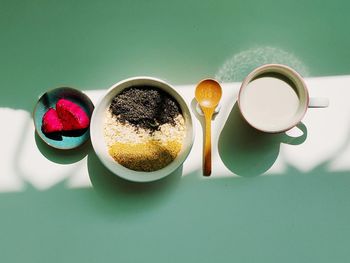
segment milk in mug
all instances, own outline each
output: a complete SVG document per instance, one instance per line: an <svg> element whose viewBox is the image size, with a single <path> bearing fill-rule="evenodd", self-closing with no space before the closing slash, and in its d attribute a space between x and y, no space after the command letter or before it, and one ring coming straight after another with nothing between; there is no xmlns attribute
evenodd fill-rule
<svg viewBox="0 0 350 263"><path fill-rule="evenodd" d="M268 130L287 125L291 122L297 113L300 103L298 93L292 81L278 74L266 74L253 79L244 89L241 95L240 108L247 121L254 124L258 127Z"/></svg>

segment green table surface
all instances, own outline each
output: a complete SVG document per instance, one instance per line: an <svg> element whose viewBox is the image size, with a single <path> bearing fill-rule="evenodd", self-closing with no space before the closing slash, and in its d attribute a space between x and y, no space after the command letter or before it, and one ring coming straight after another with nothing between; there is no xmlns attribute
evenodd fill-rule
<svg viewBox="0 0 350 263"><path fill-rule="evenodd" d="M156 183L139 185L125 182L107 173L89 147L88 152L89 174L94 188L68 189L62 182L43 192L28 184L23 192L0 193L0 262L225 262L349 262L350 223L350 173L335 174L317 169L306 174L292 168L280 176L259 176L205 180L198 171L184 177L174 176ZM31 111L40 93L54 87L66 85L84 90L105 89L123 78L139 75L150 75L166 80L175 85L195 83L206 77L214 77L224 81L239 81L253 68L261 63L278 62L293 66L305 76L345 75L350 73L350 1L253 1L249 0L211 1L206 0L152 1L86 1L0 0L0 107Z"/></svg>

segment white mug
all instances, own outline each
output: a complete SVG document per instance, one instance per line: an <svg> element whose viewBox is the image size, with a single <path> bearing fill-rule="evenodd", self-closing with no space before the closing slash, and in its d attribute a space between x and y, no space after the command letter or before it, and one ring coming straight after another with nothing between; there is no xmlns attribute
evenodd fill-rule
<svg viewBox="0 0 350 263"><path fill-rule="evenodd" d="M266 64L255 69L244 79L241 85L238 97L238 103L240 111L244 119L254 128L261 131L271 133L277 133L286 131L297 125L302 120L309 107L320 108L328 107L329 103L328 98L310 98L307 87L301 75L291 68L287 66L279 64Z"/></svg>

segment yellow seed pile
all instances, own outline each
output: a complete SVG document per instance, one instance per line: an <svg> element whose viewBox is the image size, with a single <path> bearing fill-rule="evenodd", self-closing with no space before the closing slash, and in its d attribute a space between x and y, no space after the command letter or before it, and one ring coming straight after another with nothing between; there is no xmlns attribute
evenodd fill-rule
<svg viewBox="0 0 350 263"><path fill-rule="evenodd" d="M123 143L117 142L109 148L109 153L113 158L115 160L122 165L130 169L138 171L146 171L148 172L158 170L165 167L175 159L181 149L182 145L179 141L167 141L166 143L162 143L159 141L151 140L143 143Z"/></svg>
<svg viewBox="0 0 350 263"><path fill-rule="evenodd" d="M185 121L182 115L180 114L174 119L175 125L168 123L163 124L159 126L159 129L151 133L150 131L142 128L137 129L128 123L121 123L108 109L106 112L104 126L104 137L109 153L114 160L120 164L130 169L138 171L155 171L165 167L173 161L181 150L186 133Z"/></svg>

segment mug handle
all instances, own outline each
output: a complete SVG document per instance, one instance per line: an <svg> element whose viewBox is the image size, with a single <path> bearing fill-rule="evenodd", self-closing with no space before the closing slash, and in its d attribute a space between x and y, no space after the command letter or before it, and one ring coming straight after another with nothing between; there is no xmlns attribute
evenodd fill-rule
<svg viewBox="0 0 350 263"><path fill-rule="evenodd" d="M297 145L301 144L306 140L307 136L307 129L305 125L301 122L299 124L294 127L294 128L297 127L302 133L302 134L296 137L293 137L285 133L283 133L281 142L286 144L293 145Z"/></svg>
<svg viewBox="0 0 350 263"><path fill-rule="evenodd" d="M329 106L329 99L324 97L310 97L309 99L309 103L308 107L311 108L325 108Z"/></svg>

